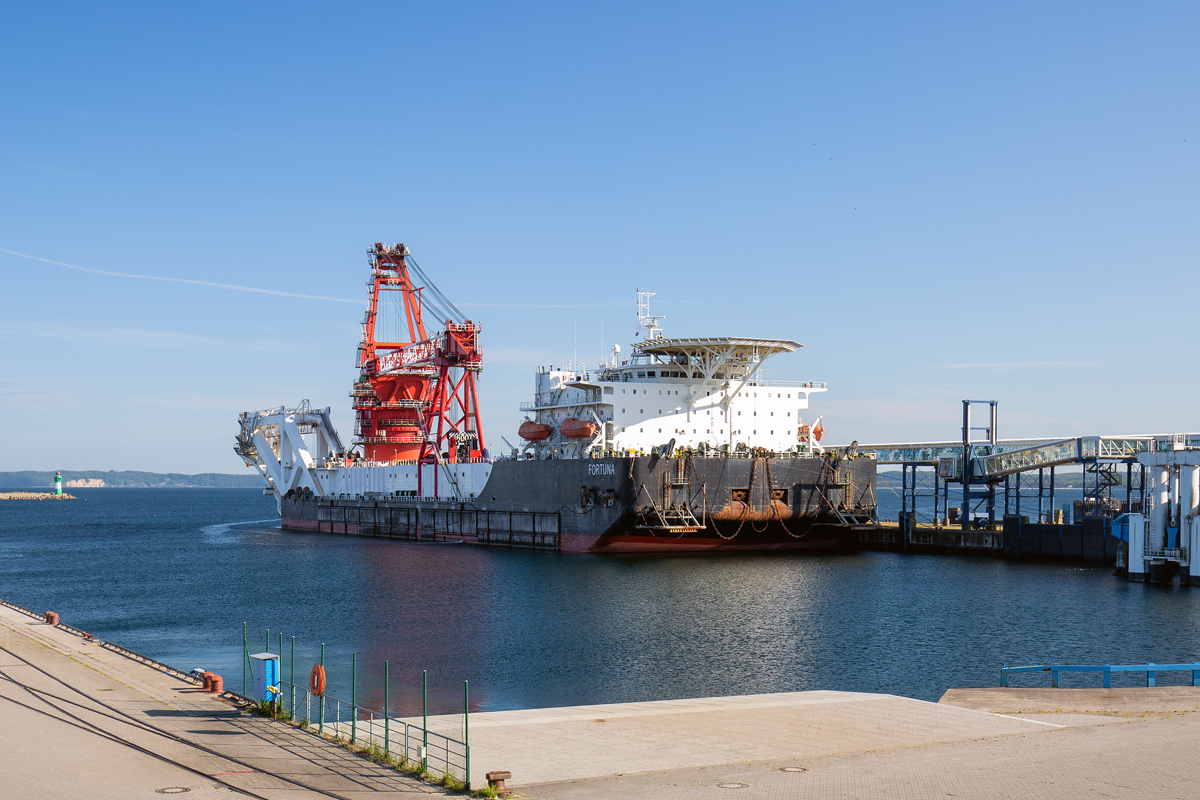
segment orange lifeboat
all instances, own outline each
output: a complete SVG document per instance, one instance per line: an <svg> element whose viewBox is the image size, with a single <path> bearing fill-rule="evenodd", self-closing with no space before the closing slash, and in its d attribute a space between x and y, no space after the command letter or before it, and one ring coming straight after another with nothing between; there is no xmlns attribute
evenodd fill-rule
<svg viewBox="0 0 1200 800"><path fill-rule="evenodd" d="M801 438L807 438L810 432L810 426L806 425L800 425L798 431L798 436Z"/></svg>
<svg viewBox="0 0 1200 800"><path fill-rule="evenodd" d="M519 426L518 435L522 438L529 441L542 441L547 439L551 435L552 429L549 425L541 424L526 420Z"/></svg>
<svg viewBox="0 0 1200 800"><path fill-rule="evenodd" d="M594 435L598 428L597 424L593 422L586 422L572 417L564 420L560 426L560 431L563 436L570 439L585 439L590 438Z"/></svg>
<svg viewBox="0 0 1200 800"><path fill-rule="evenodd" d="M820 442L823 436L824 432L824 428L820 425L816 425L812 431L813 437L815 441Z"/></svg>

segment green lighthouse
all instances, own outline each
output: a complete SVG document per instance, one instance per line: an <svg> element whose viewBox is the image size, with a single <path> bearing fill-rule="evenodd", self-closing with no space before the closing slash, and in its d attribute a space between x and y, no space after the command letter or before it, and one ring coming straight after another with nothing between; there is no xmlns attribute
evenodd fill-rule
<svg viewBox="0 0 1200 800"><path fill-rule="evenodd" d="M54 492L55 497L62 497L62 477L60 472L56 471L55 477Z"/></svg>

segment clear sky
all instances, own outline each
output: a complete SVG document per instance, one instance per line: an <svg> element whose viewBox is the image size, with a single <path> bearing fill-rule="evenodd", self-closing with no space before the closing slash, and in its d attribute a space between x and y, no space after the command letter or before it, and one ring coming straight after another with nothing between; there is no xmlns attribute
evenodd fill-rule
<svg viewBox="0 0 1200 800"><path fill-rule="evenodd" d="M668 336L739 335L798 339L806 347L771 363L768 378L829 381L814 405L834 442L955 438L962 398L999 399L1001 437L1197 431L1200 168L1200 7L1194 3L641 3L3 4L0 20L0 248L97 271L198 281L191 283L102 275L0 252L0 469L127 469L240 472L232 447L238 411L300 401L332 406L344 437L353 433L349 397L370 243L403 240L445 293L484 327L483 417L488 438L514 437L536 365L600 359L602 346L633 341L636 287L652 289Z"/></svg>

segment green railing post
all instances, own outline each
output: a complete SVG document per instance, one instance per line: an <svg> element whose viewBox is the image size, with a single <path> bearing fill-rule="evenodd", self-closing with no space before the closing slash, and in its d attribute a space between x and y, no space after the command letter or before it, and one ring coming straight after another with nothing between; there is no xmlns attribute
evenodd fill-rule
<svg viewBox="0 0 1200 800"><path fill-rule="evenodd" d="M427 671L423 671L423 731L422 762L423 768L427 770L428 762L428 746L427 717L428 713L427 700Z"/></svg>
<svg viewBox="0 0 1200 800"><path fill-rule="evenodd" d="M389 718L390 720L389 673L390 663L385 660L385 698L384 713L385 735L385 752L390 755Z"/></svg>
<svg viewBox="0 0 1200 800"><path fill-rule="evenodd" d="M318 732L323 734L323 724L325 701L325 694L323 691L320 697L319 710ZM321 643L320 659L320 663L323 672L324 663L325 647L324 643Z"/></svg>
<svg viewBox="0 0 1200 800"><path fill-rule="evenodd" d="M283 634L279 632L278 639L278 651L279 661L278 674L276 680L276 691L274 697L277 709L282 706L282 694L281 690L282 684L282 676Z"/></svg>
<svg viewBox="0 0 1200 800"><path fill-rule="evenodd" d="M249 662L247 623L243 622L243 655L242 668L243 672L242 691L242 696L247 696L247 666Z"/></svg>
<svg viewBox="0 0 1200 800"><path fill-rule="evenodd" d="M356 692L356 651L352 655L352 688L351 705L352 717L351 724L351 744L356 744L356 723L357 719Z"/></svg>
<svg viewBox="0 0 1200 800"><path fill-rule="evenodd" d="M465 788L469 793L471 790L470 750L469 739L469 681L464 680L464 726L465 768Z"/></svg>
<svg viewBox="0 0 1200 800"><path fill-rule="evenodd" d="M295 637L291 636L290 678L292 703L292 713L294 717L296 713L296 692L294 668L295 646Z"/></svg>

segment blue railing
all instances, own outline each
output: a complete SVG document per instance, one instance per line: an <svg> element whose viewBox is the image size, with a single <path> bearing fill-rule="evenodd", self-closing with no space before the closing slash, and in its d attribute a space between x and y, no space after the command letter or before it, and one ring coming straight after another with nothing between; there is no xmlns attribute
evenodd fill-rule
<svg viewBox="0 0 1200 800"><path fill-rule="evenodd" d="M1057 689L1060 685L1060 674L1064 672L1099 673L1103 674L1103 688L1111 688L1111 675L1115 672L1146 672L1146 687L1156 687L1156 672L1192 671L1192 686L1200 686L1200 662L1188 664L1156 664L1152 662L1140 665L1067 665L1057 664L1025 666L1009 666L1006 662L1001 668L1001 687L1007 687L1009 674L1016 673L1050 672L1052 677L1052 686Z"/></svg>

